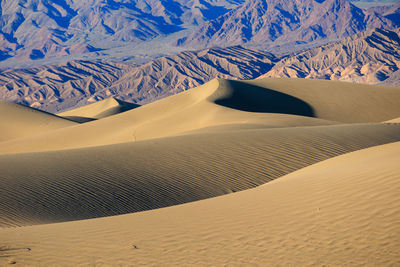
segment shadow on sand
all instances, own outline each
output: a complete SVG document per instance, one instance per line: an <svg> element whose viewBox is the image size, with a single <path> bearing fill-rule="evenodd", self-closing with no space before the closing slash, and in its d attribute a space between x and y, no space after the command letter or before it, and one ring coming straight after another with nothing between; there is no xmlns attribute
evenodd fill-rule
<svg viewBox="0 0 400 267"><path fill-rule="evenodd" d="M297 115L312 117L316 117L313 108L308 104L300 99L287 94L254 85L247 84L239 81L227 81L220 84L220 88L208 99L215 103L223 106L243 111L251 112L270 113L277 113Z"/></svg>

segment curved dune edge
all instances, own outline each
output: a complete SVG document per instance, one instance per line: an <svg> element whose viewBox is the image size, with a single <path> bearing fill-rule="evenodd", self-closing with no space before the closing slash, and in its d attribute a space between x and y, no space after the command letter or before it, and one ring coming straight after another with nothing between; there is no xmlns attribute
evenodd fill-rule
<svg viewBox="0 0 400 267"><path fill-rule="evenodd" d="M274 127L329 125L337 123L317 118L313 118L288 114L271 114L255 112L247 112L219 105L214 102L222 98L230 98L233 89L224 89L223 81L215 79L206 84L181 93L129 111L64 129L51 131L40 136L15 140L1 143L0 148L0 154L36 152L80 148L114 144L119 143L152 139L171 136L202 128L227 124L260 124ZM250 93L250 101L254 99Z"/></svg>
<svg viewBox="0 0 400 267"><path fill-rule="evenodd" d="M0 154L22 153L71 149L153 139L179 135L209 127L218 127L222 125L248 125L260 124L262 128L275 127L331 125L341 123L370 122L379 122L398 117L400 113L400 88L396 87L357 85L348 83L316 80L294 79L263 79L251 81L235 81L216 79L201 86L138 108L97 120L66 128L47 132L39 136L23 138L1 143L0 148Z"/></svg>
<svg viewBox="0 0 400 267"><path fill-rule="evenodd" d="M70 120L45 112L32 108L10 102L0 101L0 143L5 141L41 134L54 130L71 126L76 125L76 123Z"/></svg>
<svg viewBox="0 0 400 267"><path fill-rule="evenodd" d="M396 141L400 141L400 125L382 124L355 124L347 125L250 130L181 136L86 149L7 155L0 156L0 227L16 226L75 220L115 215L165 207L222 195L247 189L257 186L301 168L332 157L367 147Z"/></svg>
<svg viewBox="0 0 400 267"><path fill-rule="evenodd" d="M115 98L110 97L110 98L100 101L84 106L66 111L56 114L59 116L69 118L74 118L78 119L81 117L83 118L98 119L114 115L136 108L140 106L140 105L135 104L119 100Z"/></svg>
<svg viewBox="0 0 400 267"><path fill-rule="evenodd" d="M400 123L400 117L396 118L383 122L386 123Z"/></svg>
<svg viewBox="0 0 400 267"><path fill-rule="evenodd" d="M399 228L400 214L400 194L400 141L347 154L321 162L290 174L263 186L237 193L178 206L145 212L84 221L0 230L2 238L2 248L0 262L14 261L23 266L83 266L93 264L114 265L131 263L142 266L198 266L212 264L213 266L238 265L289 266L397 266L400 258Z"/></svg>

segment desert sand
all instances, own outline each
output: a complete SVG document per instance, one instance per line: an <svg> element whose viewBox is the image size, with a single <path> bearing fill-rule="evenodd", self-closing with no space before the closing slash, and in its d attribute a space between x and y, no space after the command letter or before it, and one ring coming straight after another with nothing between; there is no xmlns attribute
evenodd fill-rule
<svg viewBox="0 0 400 267"><path fill-rule="evenodd" d="M0 135L0 142L11 140L37 134L43 134L49 131L75 125L73 121L48 113L10 102L0 101L0 126L1 130Z"/></svg>
<svg viewBox="0 0 400 267"><path fill-rule="evenodd" d="M100 101L84 106L70 110L59 113L56 115L66 118L75 120L81 122L85 122L106 117L120 113L139 107L139 105L134 104L119 100L111 97L105 100Z"/></svg>
<svg viewBox="0 0 400 267"><path fill-rule="evenodd" d="M400 264L399 220L400 156L400 88L327 81L294 79L265 79L250 81L232 81L219 79L176 95L139 107L114 99L110 99L55 115L12 104L2 104L12 116L0 122L5 131L0 142L0 265L15 264L22 266L346 266L396 266ZM25 113L33 117L27 119Z"/></svg>

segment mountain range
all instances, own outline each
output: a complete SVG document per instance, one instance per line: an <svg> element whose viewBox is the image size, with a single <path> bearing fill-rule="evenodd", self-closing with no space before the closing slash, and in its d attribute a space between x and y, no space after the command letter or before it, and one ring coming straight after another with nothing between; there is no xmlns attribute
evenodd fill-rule
<svg viewBox="0 0 400 267"><path fill-rule="evenodd" d="M147 41L161 35L167 35L180 31L185 28L197 25L206 20L212 19L227 12L233 7L243 2L243 0L186 0L182 1L164 0L89 0L1 0L0 17L0 59L5 59L9 57L18 57L22 60L61 56L97 51L126 43L134 43Z"/></svg>
<svg viewBox="0 0 400 267"><path fill-rule="evenodd" d="M388 9L381 9L363 10L344 0L299 0L295 1L279 0L256 0L247 2L233 10L213 20L207 22L187 36L178 40L179 45L194 47L223 46L245 44L258 46L266 49L279 46L290 47L322 40L336 40L371 28L383 28L392 29L400 26L399 15L400 2Z"/></svg>
<svg viewBox="0 0 400 267"><path fill-rule="evenodd" d="M0 69L25 66L30 62L36 64L45 64L54 63L55 58L61 61L76 59L105 59L128 60L142 63L163 55L171 55L185 50L202 49L216 46L225 47L244 44L257 49L282 53L290 52L341 38L372 28L381 28L392 29L399 26L400 4L383 8L361 9L344 0L299 0L295 1L279 0L194 0L177 1L173 0L86 0L0 0Z"/></svg>
<svg viewBox="0 0 400 267"><path fill-rule="evenodd" d="M375 84L398 85L400 64L400 33L399 29L393 31L377 29L363 32L328 44L283 56L278 56L273 54L239 46L224 48L215 48L189 52L182 52L174 56L162 57L142 65L137 65L107 61L72 61L60 64L9 70L0 72L0 98L53 112L59 111L112 97L141 104L145 104L156 100L197 86L215 78L236 79L254 79L260 77L292 77L337 80Z"/></svg>
<svg viewBox="0 0 400 267"><path fill-rule="evenodd" d="M278 60L273 54L239 47L207 49L191 52L183 52L175 56L160 58L143 65L137 66L131 64L102 61L72 61L67 63L4 71L0 73L0 98L51 111L57 111L77 105L82 105L112 96L142 104L192 88L216 77L221 78L240 79L253 79L270 70Z"/></svg>
<svg viewBox="0 0 400 267"><path fill-rule="evenodd" d="M295 53L283 59L278 63L267 73L261 77L311 78L316 79L340 80L344 81L375 84L380 83L400 86L400 81L399 77L400 71L400 28L392 31L377 29L363 32L353 36L345 38L339 42L334 42L318 47Z"/></svg>

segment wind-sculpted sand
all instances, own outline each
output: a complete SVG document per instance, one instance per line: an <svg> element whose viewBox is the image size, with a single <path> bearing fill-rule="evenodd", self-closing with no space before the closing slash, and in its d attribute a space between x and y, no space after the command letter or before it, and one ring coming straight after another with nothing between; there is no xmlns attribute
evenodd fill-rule
<svg viewBox="0 0 400 267"><path fill-rule="evenodd" d="M207 127L218 126L229 124L259 124L265 127L310 126L355 122L378 122L396 118L400 113L400 89L396 87L361 85L356 85L349 83L315 80L291 79L265 79L246 82L223 80L214 80L204 85L144 106L112 116L67 128L47 132L40 136L29 137L2 143L0 147L0 154L34 152L79 148L159 138L177 135Z"/></svg>
<svg viewBox="0 0 400 267"><path fill-rule="evenodd" d="M56 116L52 114L9 102L4 101L0 101L0 142L2 142L10 140L34 135L39 134L43 134L53 130L75 125L73 121Z"/></svg>
<svg viewBox="0 0 400 267"><path fill-rule="evenodd" d="M140 106L138 105L126 102L113 98L108 98L108 99L100 101L81 107L67 111L61 112L56 115L66 118L78 120L83 121L89 121L106 117L118 114L138 107Z"/></svg>
<svg viewBox="0 0 400 267"><path fill-rule="evenodd" d="M133 214L65 223L4 229L0 230L2 245L0 261L19 264L23 266L219 266L233 265L276 266L397 266L400 261L399 226L400 216L399 199L400 181L400 143L396 142L351 153L330 159L295 172L257 188L220 197L167 208Z"/></svg>
<svg viewBox="0 0 400 267"><path fill-rule="evenodd" d="M1 186L0 226L9 226L56 222L92 218L141 211L175 205L248 189L262 184L298 169L331 157L367 147L396 141L400 141L400 125L370 124L252 130L183 136L83 149L9 155L0 156Z"/></svg>
<svg viewBox="0 0 400 267"><path fill-rule="evenodd" d="M110 99L62 113L57 116L12 104L3 104L15 125L4 119L0 123L5 130L0 145L0 263L15 263L24 266L87 266L94 265L185 266L222 265L297 266L395 266L399 261L397 236L399 175L400 109L400 87L371 86L329 81L293 79L266 79L250 81L233 81L221 79L141 107L114 99ZM18 134L25 129L31 134Z"/></svg>

